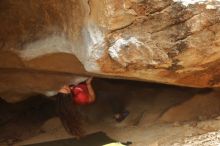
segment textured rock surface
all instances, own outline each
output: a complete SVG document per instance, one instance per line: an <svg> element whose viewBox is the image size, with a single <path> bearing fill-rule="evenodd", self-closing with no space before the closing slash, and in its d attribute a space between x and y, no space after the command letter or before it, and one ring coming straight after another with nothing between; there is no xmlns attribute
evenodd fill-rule
<svg viewBox="0 0 220 146"><path fill-rule="evenodd" d="M209 132L205 134L200 135L188 138L185 138L182 143L176 143L171 146L186 146L191 145L195 146L193 145L197 146L195 145L210 146L219 145L220 143L220 131L217 131L213 132Z"/></svg>
<svg viewBox="0 0 220 146"><path fill-rule="evenodd" d="M120 77L171 84L200 87L211 87L220 86L220 70L219 66L220 58L220 20L219 1L208 1L197 3L187 3L175 0L101 0L68 0L64 1L60 0L26 0L22 1L4 0L0 0L0 17L2 21L0 25L0 69L23 69L83 74L94 73L111 77ZM78 61L79 60L88 72L86 72Z"/></svg>
<svg viewBox="0 0 220 146"><path fill-rule="evenodd" d="M108 21L104 27L110 31L104 42L104 54L98 61L100 69L103 73L116 74L122 76L132 76L143 79L171 84L176 84L188 86L196 86L200 87L211 86L218 86L218 80L219 68L218 70L219 39L220 17L218 9L207 9L205 4L198 4L185 6L180 3L175 3L171 0L159 1L156 0L152 1L133 2L125 1L115 1L112 11L106 11L112 14L112 19L115 19L115 22L121 22L115 15L120 14L121 17L127 17L131 15L135 16L132 22L126 23L127 27L116 27L113 32L111 28L113 24Z"/></svg>
<svg viewBox="0 0 220 146"><path fill-rule="evenodd" d="M180 104L172 107L170 108L165 112L163 114L160 119L161 121L168 122L174 122L178 121L181 122L193 120L206 120L208 116L209 118L214 117L220 113L220 98L219 91L215 92L211 92L207 94L198 94L183 103Z"/></svg>

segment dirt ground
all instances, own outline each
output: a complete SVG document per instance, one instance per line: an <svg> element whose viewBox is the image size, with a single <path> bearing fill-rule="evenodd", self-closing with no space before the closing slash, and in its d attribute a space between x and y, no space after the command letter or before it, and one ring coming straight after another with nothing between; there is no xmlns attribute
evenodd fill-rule
<svg viewBox="0 0 220 146"><path fill-rule="evenodd" d="M202 146L213 146L220 145L220 91L207 89L196 89L144 83L140 82L125 81L119 80L110 80L96 79L94 82L97 95L97 100L95 104L87 107L81 107L80 110L84 118L83 118L85 122L83 127L87 134L101 131L106 133L110 137L121 142L131 141L133 146ZM54 101L39 95L28 101L11 105L10 106L2 101L0 108L1 117L0 118L0 145L4 146L11 145L17 146L22 145L50 141L58 139L63 139L71 137L64 129L59 119L54 111ZM126 119L120 123L116 122L113 118L112 108L109 103L105 98L108 98L114 96L121 98L126 101L126 108L130 113Z"/></svg>

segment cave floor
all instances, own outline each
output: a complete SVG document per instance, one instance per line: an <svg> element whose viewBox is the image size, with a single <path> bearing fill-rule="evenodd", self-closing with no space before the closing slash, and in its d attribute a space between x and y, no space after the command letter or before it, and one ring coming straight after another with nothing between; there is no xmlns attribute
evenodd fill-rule
<svg viewBox="0 0 220 146"><path fill-rule="evenodd" d="M182 145L191 146L216 146L220 144L220 124L219 126L220 120L218 119L211 119L213 120L208 120L200 122L197 122L196 127L194 123L188 122L181 124L175 124L177 123L169 124L155 124L149 127L138 127L122 128L115 130L111 129L101 129L107 133L108 133L108 137L113 137L119 141L124 142L131 141L133 146L184 146ZM67 134L64 130L59 123L59 119L55 118L47 121L53 124L57 123L57 127L54 127L47 131L43 131L45 132L28 139L18 143L12 144L16 146L36 144L38 146L42 145L41 143L53 142L53 141L73 138ZM99 131L100 128L94 128L95 130L90 132L95 134L95 131ZM95 140L103 141L98 137L95 138ZM80 146L80 143L75 146ZM2 145L8 145L6 144L2 143ZM109 126L105 128L110 128ZM81 142L84 144L86 142ZM67 146L70 144L65 144ZM91 145L94 143L90 143Z"/></svg>
<svg viewBox="0 0 220 146"><path fill-rule="evenodd" d="M108 137L105 133L101 132L96 132L98 133L94 133L86 136L78 140L74 138L70 138L58 140L51 141L39 143L27 145L28 146L75 146L73 145L78 146L99 146L104 145L108 143L115 143L115 141Z"/></svg>
<svg viewBox="0 0 220 146"><path fill-rule="evenodd" d="M109 137L119 142L124 142L131 141L133 146L170 146L193 145L197 146L218 145L220 144L220 92L217 90L206 91L187 88L164 86L160 87L156 86L150 86L146 87L141 85L136 88L132 88L132 90L126 87L128 94L124 94L128 102L126 104L126 108L130 113L126 119L120 123L116 122L113 118L113 115L107 103L97 99L97 103L87 107L83 107L80 109L85 119L84 128L87 134L92 134L98 132L103 132ZM16 121L12 124L0 125L0 145L4 146L11 145L17 146L52 141L62 139L72 138L64 129L58 117L55 116L53 112L48 112L50 115L45 118L41 118L42 120L37 122L35 120L28 118L23 118L18 125ZM35 112L36 115L40 113L42 117L42 112ZM50 105L47 102L46 105Z"/></svg>

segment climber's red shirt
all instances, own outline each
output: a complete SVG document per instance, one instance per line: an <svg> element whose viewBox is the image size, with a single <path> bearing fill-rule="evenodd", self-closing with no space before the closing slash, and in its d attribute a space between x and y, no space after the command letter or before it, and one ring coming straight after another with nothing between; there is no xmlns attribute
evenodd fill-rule
<svg viewBox="0 0 220 146"><path fill-rule="evenodd" d="M83 105L89 104L93 101L91 101L91 97L90 97L88 88L86 83L81 83L79 84L74 86L70 86L71 91L73 99L73 100L76 104Z"/></svg>

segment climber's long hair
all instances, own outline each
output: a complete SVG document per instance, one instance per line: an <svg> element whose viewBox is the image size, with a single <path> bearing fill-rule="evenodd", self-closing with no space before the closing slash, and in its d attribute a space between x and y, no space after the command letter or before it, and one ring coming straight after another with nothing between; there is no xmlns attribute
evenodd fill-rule
<svg viewBox="0 0 220 146"><path fill-rule="evenodd" d="M78 108L76 104L74 104L73 99L71 94L58 93L56 96L57 100L57 107L58 115L63 125L67 132L71 134L72 135L76 136L78 138L82 137L83 133L82 126L82 118Z"/></svg>

